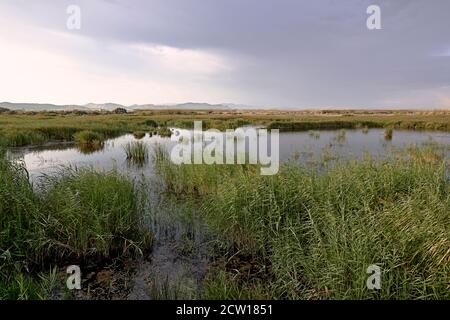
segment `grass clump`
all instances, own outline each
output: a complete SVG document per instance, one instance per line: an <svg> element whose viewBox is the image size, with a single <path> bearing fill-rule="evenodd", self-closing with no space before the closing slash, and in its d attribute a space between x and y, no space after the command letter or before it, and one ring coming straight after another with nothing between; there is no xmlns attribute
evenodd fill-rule
<svg viewBox="0 0 450 320"><path fill-rule="evenodd" d="M384 160L368 159L340 163L322 172L298 166L284 166L276 176L261 176L258 171L236 166L229 167L200 165L190 166L175 166L161 158L164 164L158 168L172 190L183 190L200 202L200 213L211 230L218 235L222 247L229 251L256 257L264 257L265 263L260 268L270 270L272 277L264 283L273 298L304 299L449 299L450 263L450 215L450 186L445 157L432 156L439 151L428 148L413 149ZM228 280L229 276L218 274L219 278L210 282L212 286L205 289L210 296L220 298L239 296L239 292L251 292L255 285L254 278L238 274ZM366 288L367 268L374 264L381 268L381 290L375 291ZM241 288L233 288L232 281L240 284Z"/></svg>
<svg viewBox="0 0 450 320"><path fill-rule="evenodd" d="M112 257L140 253L144 241L135 236L142 233L142 223L139 213L139 200L132 181L114 172L97 172L91 169L67 169L55 178L50 177L44 182L45 194L43 200L52 214L40 222L46 225L45 230L41 230L40 237L47 239L44 249L48 257L79 259L83 261L98 261Z"/></svg>
<svg viewBox="0 0 450 320"><path fill-rule="evenodd" d="M92 131L81 131L74 134L74 139L78 144L89 145L93 146L102 144L104 139L102 135L96 132Z"/></svg>
<svg viewBox="0 0 450 320"><path fill-rule="evenodd" d="M393 136L393 131L394 131L392 127L387 127L389 128L386 128L384 132L384 136L385 140L389 140L388 141L392 140Z"/></svg>
<svg viewBox="0 0 450 320"><path fill-rule="evenodd" d="M161 136L162 137L170 137L172 135L172 131L169 128L165 127L161 127L157 129L157 134Z"/></svg>
<svg viewBox="0 0 450 320"><path fill-rule="evenodd" d="M142 194L136 190L132 181L114 172L96 172L92 169L65 169L51 177L44 177L38 194L29 181L27 172L22 163L11 162L2 152L0 158L0 178L2 182L0 186L0 299L40 299L48 296L48 271L69 264L90 265L117 258L138 255L151 245L151 237L143 226L141 206Z"/></svg>
<svg viewBox="0 0 450 320"><path fill-rule="evenodd" d="M0 135L0 144L12 147L20 147L28 145L38 145L44 143L46 140L46 138L41 132L25 130L17 130L13 130L7 131Z"/></svg>
<svg viewBox="0 0 450 320"><path fill-rule="evenodd" d="M138 139L139 140L145 137L146 133L142 131L135 131L133 134L134 138Z"/></svg>
<svg viewBox="0 0 450 320"><path fill-rule="evenodd" d="M139 141L137 142L130 142L125 145L124 148L125 153L128 160L138 163L142 163L146 161L147 161L149 152L148 147L145 143Z"/></svg>

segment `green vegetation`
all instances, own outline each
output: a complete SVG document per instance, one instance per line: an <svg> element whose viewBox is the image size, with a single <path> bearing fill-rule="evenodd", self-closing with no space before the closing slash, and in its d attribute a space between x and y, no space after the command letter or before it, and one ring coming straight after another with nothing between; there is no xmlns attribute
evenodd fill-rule
<svg viewBox="0 0 450 320"><path fill-rule="evenodd" d="M146 133L142 131L135 131L133 134L134 137L139 140L145 137Z"/></svg>
<svg viewBox="0 0 450 320"><path fill-rule="evenodd" d="M161 136L162 137L170 137L172 134L171 130L166 127L160 127L162 128L158 128L157 132L155 133Z"/></svg>
<svg viewBox="0 0 450 320"><path fill-rule="evenodd" d="M75 134L74 135L74 139L78 144L83 145L92 146L96 146L101 145L104 139L102 135L96 132L90 131L82 131Z"/></svg>
<svg viewBox="0 0 450 320"><path fill-rule="evenodd" d="M389 127L385 129L384 136L385 140L392 140L393 136L393 128L391 127Z"/></svg>
<svg viewBox="0 0 450 320"><path fill-rule="evenodd" d="M0 299L32 299L47 298L55 277L55 268L71 264L93 265L112 259L138 255L151 244L151 237L143 227L141 208L142 195L136 190L132 181L113 171L100 173L90 169L64 169L54 176L45 177L38 194L29 181L27 172L22 164L9 161L3 151L0 155L0 246Z"/></svg>
<svg viewBox="0 0 450 320"><path fill-rule="evenodd" d="M124 150L126 154L127 159L132 161L136 163L144 163L148 158L148 153L149 151L147 145L144 143L139 141L137 142L131 142L127 143L124 147Z"/></svg>
<svg viewBox="0 0 450 320"><path fill-rule="evenodd" d="M338 132L337 136L337 140L340 142L344 142L346 138L346 131L344 129L340 129Z"/></svg>
<svg viewBox="0 0 450 320"><path fill-rule="evenodd" d="M201 216L212 232L218 235L218 248L226 255L225 260L208 278L204 296L215 299L247 298L330 299L449 299L450 267L450 184L445 153L435 146L426 146L422 148L410 148L383 160L366 157L363 161L351 160L321 171L313 167L284 166L276 176L261 176L257 167L248 166L173 165L162 150L156 155L157 169L167 182L167 190L180 197L192 199L198 203ZM374 264L382 269L382 288L378 291L367 290L367 267Z"/></svg>
<svg viewBox="0 0 450 320"><path fill-rule="evenodd" d="M450 184L447 159L437 147L428 146L420 149L412 148L384 160L367 158L362 161L338 162L330 150L326 150L320 163L312 161L301 167L294 165L284 166L276 176L261 176L257 166L172 165L163 149L156 150L155 157L158 171L163 177L168 192L194 205L208 228L217 238L214 255L215 259L205 282L204 297L212 299L285 299L449 299L450 267ZM150 246L151 237L143 226L142 207L145 195L128 179L115 172L97 172L92 169L65 169L53 176L45 176L36 191L30 183L27 172L23 165L9 160L0 151L0 299L43 299L51 296L59 269L69 264L96 265L109 261L139 255ZM340 129L336 139L345 140L345 129L359 128L365 133L371 128L385 128L386 139L392 139L393 129L436 130L450 131L450 112L390 112L336 111L306 112L284 111L203 111L161 110L130 113L42 113L4 112L0 114L0 145L13 147L44 143L52 140L77 141L80 151L88 153L101 149L105 139L126 133L133 133L139 138L147 133L171 136L168 126L190 128L195 120L204 120L204 130L212 127L224 129L257 123L282 130L309 130L312 138L320 138L319 129ZM139 141L126 145L124 150L129 160L138 163L148 161L148 146ZM382 268L382 288L379 292L366 289L367 267L373 263ZM182 289L166 287L154 287L153 297L180 297ZM334 166L322 165L330 160L336 160Z"/></svg>
<svg viewBox="0 0 450 320"><path fill-rule="evenodd" d="M91 131L101 135L104 139L138 131L151 132L160 131L164 136L169 134L167 127L192 128L194 120L203 120L204 129L215 128L222 130L252 124L267 126L270 129L279 129L283 131L291 131L333 129L353 129L362 127L373 128L379 128L392 127L396 129L423 130L435 130L450 131L450 111L412 111L408 110L396 111L371 111L367 110L325 111L245 110L148 110L130 113L116 114L112 112L25 112L21 111L0 113L0 144L12 147L40 144L50 141L73 141L75 134L81 131Z"/></svg>
<svg viewBox="0 0 450 320"><path fill-rule="evenodd" d="M158 127L158 123L155 120L149 119L144 121L144 125L145 125L149 127L156 128Z"/></svg>

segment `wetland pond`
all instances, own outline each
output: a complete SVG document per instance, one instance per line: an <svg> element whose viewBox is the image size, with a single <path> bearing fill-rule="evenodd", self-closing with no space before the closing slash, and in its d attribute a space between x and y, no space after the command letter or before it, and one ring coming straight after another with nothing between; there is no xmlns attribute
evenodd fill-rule
<svg viewBox="0 0 450 320"><path fill-rule="evenodd" d="M169 138L147 135L139 140L130 134L113 139L107 140L99 150L82 150L73 143L53 143L42 146L9 149L10 156L19 161L23 161L35 186L39 186L39 176L50 175L65 166L83 167L90 166L99 170L108 170L115 169L121 173L132 177L137 182L143 179L148 181L141 186L148 188L149 199L148 210L150 214L149 225L155 237L152 253L150 257L144 258L135 265L130 281L130 288L124 292L112 294L119 298L140 299L165 298L169 299L184 298L188 299L200 297L202 288L202 281L207 271L213 237L209 235L205 227L195 216L195 210L191 205L172 199L163 192L163 183L156 173L152 161L152 153L157 145L170 149L176 143ZM383 129L371 129L367 132L360 130L337 130L306 132L281 132L279 141L280 149L280 162L305 162L321 156L326 152L338 157L346 158L353 157L358 158L366 154L382 157L394 149L412 145L420 145L431 141L446 145L450 145L450 133L443 132L413 131L395 130L391 140L385 140ZM148 145L150 154L146 163L138 165L128 162L124 149L126 143L140 141Z"/></svg>

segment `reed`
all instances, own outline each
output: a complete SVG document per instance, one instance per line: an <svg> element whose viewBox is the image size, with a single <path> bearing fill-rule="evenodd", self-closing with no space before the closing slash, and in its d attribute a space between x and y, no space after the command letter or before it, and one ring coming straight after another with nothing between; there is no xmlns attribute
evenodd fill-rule
<svg viewBox="0 0 450 320"><path fill-rule="evenodd" d="M136 142L130 142L125 145L124 148L125 153L128 160L138 163L143 163L147 161L148 159L148 151L149 153L148 147L144 142L138 141Z"/></svg>
<svg viewBox="0 0 450 320"><path fill-rule="evenodd" d="M385 140L389 140L388 141L392 140L393 136L393 128L391 127L387 127L389 128L386 128L384 132L384 136Z"/></svg>
<svg viewBox="0 0 450 320"><path fill-rule="evenodd" d="M43 177L38 193L29 182L27 171L23 164L10 161L2 150L0 156L0 248L0 299L37 299L47 297L48 291L45 284L49 279L45 272L57 266L63 267L68 264L77 264L88 265L97 264L117 258L140 255L151 246L151 236L143 224L142 204L146 195L135 188L133 181L120 175L116 172L97 172L92 169L76 169L66 168L52 176Z"/></svg>
<svg viewBox="0 0 450 320"><path fill-rule="evenodd" d="M134 137L139 140L145 137L146 133L142 131L135 131L133 134Z"/></svg>
<svg viewBox="0 0 450 320"><path fill-rule="evenodd" d="M449 299L450 264L448 249L450 242L450 217L447 212L450 207L450 183L446 169L447 161L444 153L434 147L413 147L382 160L368 157L361 161L350 160L319 171L309 167L285 166L276 176L261 176L258 171L240 166L175 166L160 156L159 172L166 180L168 190L179 196L191 197L200 201L199 212L211 231L217 235L221 246L225 251L250 257L264 257L260 270L269 270L271 276L263 280L264 286L257 286L258 273L250 277L241 273L225 274L219 272L217 278L210 281L206 291L209 297L220 298L240 297L257 298L268 296L275 298L302 299ZM367 268L373 264L380 266L382 273L382 288L378 292L366 288Z"/></svg>

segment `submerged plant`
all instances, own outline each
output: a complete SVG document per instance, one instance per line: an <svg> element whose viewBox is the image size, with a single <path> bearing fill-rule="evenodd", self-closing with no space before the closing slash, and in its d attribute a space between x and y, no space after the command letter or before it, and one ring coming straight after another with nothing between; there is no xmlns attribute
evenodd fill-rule
<svg viewBox="0 0 450 320"><path fill-rule="evenodd" d="M343 142L345 141L346 137L346 133L345 129L341 129L338 131L337 138L336 136L337 141L342 143Z"/></svg>
<svg viewBox="0 0 450 320"><path fill-rule="evenodd" d="M310 130L308 133L310 137L317 139L321 138L320 137L320 132L318 131Z"/></svg>

